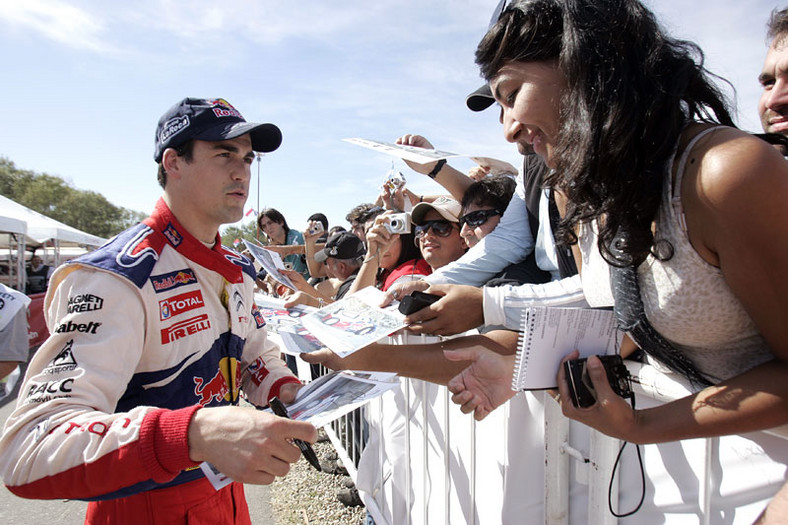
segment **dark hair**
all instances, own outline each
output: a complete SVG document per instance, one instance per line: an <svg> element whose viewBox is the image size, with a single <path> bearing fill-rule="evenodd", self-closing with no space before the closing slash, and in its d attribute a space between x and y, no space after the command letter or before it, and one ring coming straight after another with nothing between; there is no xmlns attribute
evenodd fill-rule
<svg viewBox="0 0 788 525"><path fill-rule="evenodd" d="M367 221L359 219L368 213L370 209L375 208L375 204L371 203L363 203L356 206L346 215L346 219L352 226L353 222L362 224Z"/></svg>
<svg viewBox="0 0 788 525"><path fill-rule="evenodd" d="M463 212L472 204L479 206L488 206L503 211L505 210L515 191L516 186L516 182L510 177L504 175L500 176L487 177L471 184L465 191L462 197L461 204Z"/></svg>
<svg viewBox="0 0 788 525"><path fill-rule="evenodd" d="M348 231L343 227L338 225L330 228L327 235L329 237L335 233L339 232L343 232Z"/></svg>
<svg viewBox="0 0 788 525"><path fill-rule="evenodd" d="M177 155L184 158L187 163L191 162L193 158L194 140L189 140L173 149L175 150ZM167 178L167 173L163 165L163 162L159 162L158 165L157 181L162 188L166 188Z"/></svg>
<svg viewBox="0 0 788 525"><path fill-rule="evenodd" d="M776 37L788 34L788 8L786 8L779 10L775 8L771 13L770 19L767 24L767 40L771 43Z"/></svg>
<svg viewBox="0 0 788 525"><path fill-rule="evenodd" d="M503 65L511 61L534 61L555 60L567 83L561 102L561 125L556 152L556 170L546 177L546 184L562 191L568 198L567 212L555 235L562 244L578 241L573 229L579 223L599 218L599 251L611 265L639 264L656 249L651 227L658 209L665 173L684 126L692 119L734 126L727 100L711 80L712 75L703 67L703 53L696 44L671 38L663 32L652 13L636 0L522 0L507 8L479 44L475 58L488 82ZM608 247L614 239L620 239L621 256L614 256Z"/></svg>
<svg viewBox="0 0 788 525"><path fill-rule="evenodd" d="M316 221L320 222L323 226L324 231L328 230L328 220L326 216L324 214L320 213L314 213L306 220L309 221Z"/></svg>
<svg viewBox="0 0 788 525"><path fill-rule="evenodd" d="M273 222L280 223L283 227L286 235L288 234L290 229L287 224L286 220L282 213L277 210L273 208L267 208L260 212L257 219L257 223L261 230L263 229L261 223L261 218L266 217Z"/></svg>

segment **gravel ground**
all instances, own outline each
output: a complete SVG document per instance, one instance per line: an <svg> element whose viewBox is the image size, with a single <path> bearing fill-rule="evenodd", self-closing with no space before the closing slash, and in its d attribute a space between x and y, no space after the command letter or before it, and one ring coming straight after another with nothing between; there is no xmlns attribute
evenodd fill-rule
<svg viewBox="0 0 788 525"><path fill-rule="evenodd" d="M363 506L348 508L336 499L336 491L346 488L343 483L350 477L336 475L317 471L302 457L297 463L293 464L288 475L283 478L278 478L271 486L271 505L274 511L277 525L359 525L363 523L366 512ZM316 443L313 447L322 463L335 450L330 441Z"/></svg>

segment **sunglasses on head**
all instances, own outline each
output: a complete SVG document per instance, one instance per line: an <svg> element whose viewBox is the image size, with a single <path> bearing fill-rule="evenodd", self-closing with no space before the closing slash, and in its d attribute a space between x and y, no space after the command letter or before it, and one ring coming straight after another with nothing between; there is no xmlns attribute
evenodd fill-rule
<svg viewBox="0 0 788 525"><path fill-rule="evenodd" d="M459 224L461 229L466 222L471 227L477 227L483 225L491 217L504 214L501 210L495 209L491 209L487 210L479 210L468 213L459 218Z"/></svg>
<svg viewBox="0 0 788 525"><path fill-rule="evenodd" d="M444 220L429 220L420 225L416 225L415 230L415 237L418 239L426 235L427 231L432 228L434 234L439 237L445 237L449 236L453 228L454 223Z"/></svg>

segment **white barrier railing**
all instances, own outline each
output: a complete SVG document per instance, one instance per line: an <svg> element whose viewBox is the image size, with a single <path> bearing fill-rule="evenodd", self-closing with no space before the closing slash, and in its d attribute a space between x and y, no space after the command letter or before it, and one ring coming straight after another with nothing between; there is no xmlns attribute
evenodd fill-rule
<svg viewBox="0 0 788 525"><path fill-rule="evenodd" d="M608 488L620 442L563 417L557 403L543 393L521 393L478 424L452 404L446 387L401 377L401 386L333 424L329 433L376 524L484 524L489 523L610 524L619 522L609 510ZM788 459L787 432L784 428L740 436L691 440L643 447L646 500L639 513L619 521L637 523L751 523L784 481ZM687 395L687 387L647 365L627 363L638 382L634 385L639 409ZM640 473L633 444L628 446L617 472L610 503L619 513L633 509L640 498Z"/></svg>

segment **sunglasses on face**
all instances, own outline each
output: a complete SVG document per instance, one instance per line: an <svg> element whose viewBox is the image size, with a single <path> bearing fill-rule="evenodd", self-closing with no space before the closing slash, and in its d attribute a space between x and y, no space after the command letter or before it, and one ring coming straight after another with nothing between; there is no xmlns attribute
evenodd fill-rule
<svg viewBox="0 0 788 525"><path fill-rule="evenodd" d="M431 220L415 227L415 237L419 239L425 236L430 228L432 228L434 234L439 237L445 237L449 236L453 228L454 223L444 220Z"/></svg>
<svg viewBox="0 0 788 525"><path fill-rule="evenodd" d="M459 218L459 224L461 229L466 222L471 227L477 227L483 225L491 217L504 214L501 210L493 209L488 210L479 210L468 213Z"/></svg>

